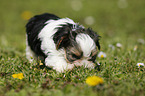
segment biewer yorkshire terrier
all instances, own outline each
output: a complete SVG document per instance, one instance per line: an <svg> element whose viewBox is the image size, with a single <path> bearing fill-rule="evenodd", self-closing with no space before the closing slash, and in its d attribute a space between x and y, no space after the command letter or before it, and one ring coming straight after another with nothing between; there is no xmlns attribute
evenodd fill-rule
<svg viewBox="0 0 145 96"><path fill-rule="evenodd" d="M26 33L27 31L26 40L26 55L27 59L31 62L35 59L39 59L44 61L45 65L59 72L63 72L66 70L72 69L76 66L83 66L86 68L95 68L95 61L97 54L98 49L100 49L99 39L99 35L98 35L93 31L89 28L86 29L81 25L68 18L60 18L57 16L52 14L44 13L46 14L37 15L30 19L26 26Z"/></svg>

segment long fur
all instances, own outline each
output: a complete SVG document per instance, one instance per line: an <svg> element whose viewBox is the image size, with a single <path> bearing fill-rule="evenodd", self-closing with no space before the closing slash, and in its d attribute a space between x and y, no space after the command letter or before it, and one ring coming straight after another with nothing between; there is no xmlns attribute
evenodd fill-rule
<svg viewBox="0 0 145 96"><path fill-rule="evenodd" d="M99 40L99 35L95 34L90 28L86 29L81 25L68 18L59 18L58 16L51 14L46 13L41 15L37 15L30 19L26 26L26 33L27 31L26 40L26 55L28 59L32 62L33 60L38 58L44 61L46 66L51 67L57 71L59 72L63 72L65 70L71 69L75 66L80 66L84 65L85 67L94 68L94 64L97 50L96 46L98 46L98 49L100 49ZM93 52L95 53L93 56Z"/></svg>

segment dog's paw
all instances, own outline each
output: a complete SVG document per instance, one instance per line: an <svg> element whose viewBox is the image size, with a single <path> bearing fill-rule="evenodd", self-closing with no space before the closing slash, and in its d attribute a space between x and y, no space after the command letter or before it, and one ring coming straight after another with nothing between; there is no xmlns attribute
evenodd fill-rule
<svg viewBox="0 0 145 96"><path fill-rule="evenodd" d="M53 69L60 73L63 73L68 70L72 70L74 66L73 64L67 64L69 65L65 65L57 66L53 67Z"/></svg>

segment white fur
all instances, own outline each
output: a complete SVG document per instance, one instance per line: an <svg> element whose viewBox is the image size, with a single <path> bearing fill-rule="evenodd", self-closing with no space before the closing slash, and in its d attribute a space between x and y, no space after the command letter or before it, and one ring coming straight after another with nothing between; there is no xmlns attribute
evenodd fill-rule
<svg viewBox="0 0 145 96"><path fill-rule="evenodd" d="M46 59L45 60L46 66L52 67L53 69L59 72L63 72L65 70L71 69L75 66L72 64L68 64L65 59L64 57L64 53L62 49L61 51L57 51L54 53L55 52L50 53Z"/></svg>
<svg viewBox="0 0 145 96"><path fill-rule="evenodd" d="M89 57L91 53L92 50L96 48L96 45L93 40L89 35L82 33L78 34L76 37L76 41L79 45L83 52L83 54L85 57Z"/></svg>
<svg viewBox="0 0 145 96"><path fill-rule="evenodd" d="M78 60L73 63L77 66L84 66L85 68L89 68L93 69L95 66L93 62L92 64L92 62L87 60L88 57L89 59L92 49L93 51L96 47L96 45L93 40L89 35L82 33L78 34L76 37L76 41L80 47L83 52L83 54L84 58L82 60Z"/></svg>
<svg viewBox="0 0 145 96"><path fill-rule="evenodd" d="M64 53L65 53L64 50L56 50L56 48L55 44L53 40L53 36L57 31L56 27L57 29L57 27L61 27L62 24L66 24L68 23L76 25L76 23L72 20L68 18L61 18L63 19L55 20L50 20L46 22L47 25L42 29L38 36L42 42L41 44L41 48L46 55L48 56L45 60L46 67L47 66L51 67L57 71L62 72L65 70L70 69L74 68L73 67L73 65L71 64L67 64L67 61L66 63L64 56L65 58Z"/></svg>
<svg viewBox="0 0 145 96"><path fill-rule="evenodd" d="M26 57L30 62L31 64L33 61L33 59L36 59L35 53L33 52L28 44L27 35L26 36Z"/></svg>
<svg viewBox="0 0 145 96"><path fill-rule="evenodd" d="M84 66L85 68L89 68L93 69L95 66L95 64L90 61L89 61L84 58L85 59L75 61L73 64L73 65L78 66Z"/></svg>
<svg viewBox="0 0 145 96"><path fill-rule="evenodd" d="M42 42L42 47L41 45L42 51L43 49L45 54L46 54L51 51L54 52L52 51L57 51L56 48L55 44L53 40L53 34L55 34L57 30L56 28L58 27L62 27L60 25L69 23L74 24L76 24L74 21L68 18L62 18L64 19L54 20L50 20L46 22L47 25L42 29L38 36L38 38L40 38Z"/></svg>
<svg viewBox="0 0 145 96"><path fill-rule="evenodd" d="M45 60L45 62L46 66L51 67L57 71L60 72L64 72L64 70L72 69L75 66L80 66L84 65L86 67L90 68L94 68L94 64L92 62L85 60L86 57L89 57L91 53L91 52L95 47L96 46L94 42L89 35L81 33L78 36L77 34L76 40L83 52L85 59L77 61L72 64L67 63L65 59L65 54L64 49L58 50L56 50L56 46L53 40L53 36L57 31L56 27L61 27L62 24L66 24L69 23L74 25L73 30L75 30L77 24L72 20L68 18L62 18L64 19L54 20L50 20L45 23L46 25L41 31L38 35L38 38L42 41L41 44L41 48L42 50L47 56ZM32 51L28 45L27 41L26 44L26 55L29 61L30 59L31 63L33 60L32 58L36 58L36 57L33 51ZM83 29L83 26L82 27ZM27 36L26 37L27 39Z"/></svg>

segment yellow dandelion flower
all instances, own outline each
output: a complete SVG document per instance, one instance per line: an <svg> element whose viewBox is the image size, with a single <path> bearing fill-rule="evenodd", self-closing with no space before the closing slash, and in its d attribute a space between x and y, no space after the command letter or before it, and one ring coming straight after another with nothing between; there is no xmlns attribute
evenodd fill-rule
<svg viewBox="0 0 145 96"><path fill-rule="evenodd" d="M23 13L22 11L21 18L25 20L29 20L33 15L32 16L32 12L28 11L24 11Z"/></svg>
<svg viewBox="0 0 145 96"><path fill-rule="evenodd" d="M12 76L13 78L17 78L17 74L13 74Z"/></svg>
<svg viewBox="0 0 145 96"><path fill-rule="evenodd" d="M101 77L95 76L91 76L86 79L86 84L90 85L91 86L95 86L99 84L103 84L103 79Z"/></svg>
<svg viewBox="0 0 145 96"><path fill-rule="evenodd" d="M23 79L24 78L23 73L19 73L18 75L18 79Z"/></svg>
<svg viewBox="0 0 145 96"><path fill-rule="evenodd" d="M19 73L17 74L13 74L12 77L14 78L23 79L24 78L23 73Z"/></svg>

